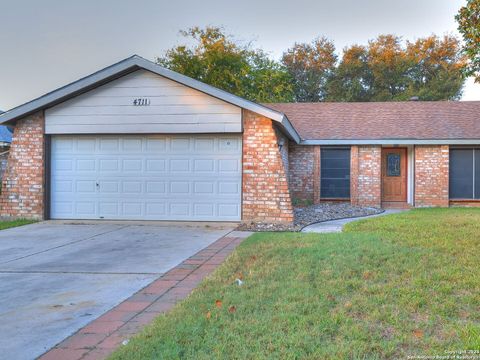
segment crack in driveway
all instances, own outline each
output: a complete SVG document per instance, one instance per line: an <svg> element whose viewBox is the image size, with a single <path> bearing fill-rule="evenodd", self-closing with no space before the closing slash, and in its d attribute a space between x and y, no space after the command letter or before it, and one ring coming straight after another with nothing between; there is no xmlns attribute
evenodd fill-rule
<svg viewBox="0 0 480 360"><path fill-rule="evenodd" d="M104 235L110 233L122 230L130 226L131 225L126 225L115 229L106 231L101 233L98 233L92 236L86 238L80 239L74 241L68 242L64 244L56 246L43 250L23 256L3 262L0 262L0 265L8 264L9 263L23 259L50 251L64 247L74 244L93 239L93 238Z"/></svg>

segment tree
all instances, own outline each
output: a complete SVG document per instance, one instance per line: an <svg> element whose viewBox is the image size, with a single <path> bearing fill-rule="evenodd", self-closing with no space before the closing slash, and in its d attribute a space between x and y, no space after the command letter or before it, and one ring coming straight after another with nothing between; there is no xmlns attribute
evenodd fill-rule
<svg viewBox="0 0 480 360"><path fill-rule="evenodd" d="M403 50L400 37L392 35L380 35L377 39L369 41L368 49L367 64L370 69L372 78L372 85L370 89L373 101L391 101L396 100L404 93L408 86L409 82L408 74L409 70L413 65Z"/></svg>
<svg viewBox="0 0 480 360"><path fill-rule="evenodd" d="M312 43L295 43L293 47L284 52L282 62L293 80L294 98L296 102L316 102L324 100L327 96L327 84L332 76L334 71L337 60L334 44L325 37L315 39Z"/></svg>
<svg viewBox="0 0 480 360"><path fill-rule="evenodd" d="M408 87L403 94L399 98L407 99L413 96L417 96L423 100L455 100L460 98L464 81L462 70L465 65L465 58L461 53L460 41L456 37L450 36L444 36L442 39L434 35L428 37L419 39L414 42L407 42L407 46L405 52L412 66L409 72L410 81Z"/></svg>
<svg viewBox="0 0 480 360"><path fill-rule="evenodd" d="M460 97L464 81L461 71L465 63L458 39L451 36L446 36L441 39L434 35L411 42L407 41L405 47L399 37L392 35L380 35L377 39L369 41L368 46L353 45L344 49L343 56L328 86L327 101L396 101L407 100L415 96L422 100L454 100Z"/></svg>
<svg viewBox="0 0 480 360"><path fill-rule="evenodd" d="M177 46L167 51L164 56L157 58L157 63L170 69L229 92L253 101L262 102L287 102L293 100L293 89L289 75L285 68L280 64L270 59L262 50L254 49L249 45L241 45L225 34L222 28L216 27L208 27L204 29L193 27L180 33L194 44L190 46L184 45Z"/></svg>
<svg viewBox="0 0 480 360"><path fill-rule="evenodd" d="M467 5L461 8L456 16L456 19L458 23L458 29L462 35L464 40L464 54L468 57L470 61L464 69L464 76L475 76L475 81L480 83L480 0L468 0Z"/></svg>
<svg viewBox="0 0 480 360"><path fill-rule="evenodd" d="M343 56L333 75L327 85L327 101L347 102L362 101L370 101L372 97L371 90L373 77L368 64L368 51L365 46L353 45L350 47L346 47L343 52Z"/></svg>

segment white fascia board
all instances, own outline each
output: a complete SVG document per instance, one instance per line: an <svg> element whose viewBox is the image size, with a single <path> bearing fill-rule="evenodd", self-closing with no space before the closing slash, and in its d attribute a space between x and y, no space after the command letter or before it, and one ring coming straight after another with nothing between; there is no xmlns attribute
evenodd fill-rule
<svg viewBox="0 0 480 360"><path fill-rule="evenodd" d="M44 95L38 98L19 106L7 111L0 115L0 124L7 123L47 107L66 100L79 94L87 91L106 82L110 81L111 78L116 78L117 75L121 76L129 70L134 71L136 70L134 60L133 58L129 58L90 75L65 86Z"/></svg>
<svg viewBox="0 0 480 360"><path fill-rule="evenodd" d="M264 106L245 99L186 76L162 67L159 65L135 55L81 79L38 98L8 111L0 115L0 124L10 123L21 117L28 115L37 111L54 105L85 92L138 69L144 69L202 92L239 107L256 113L278 122L281 126L286 131L286 135L296 142L300 143L300 137L284 114L276 111Z"/></svg>
<svg viewBox="0 0 480 360"><path fill-rule="evenodd" d="M302 140L300 144L303 145L480 145L480 139L369 139L333 139L331 140Z"/></svg>

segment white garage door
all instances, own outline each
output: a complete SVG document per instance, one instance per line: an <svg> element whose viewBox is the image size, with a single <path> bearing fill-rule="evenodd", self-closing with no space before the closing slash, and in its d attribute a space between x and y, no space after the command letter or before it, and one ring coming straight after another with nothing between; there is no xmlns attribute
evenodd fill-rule
<svg viewBox="0 0 480 360"><path fill-rule="evenodd" d="M241 137L236 135L163 136L159 135L143 136L62 136L52 136L51 173L51 219L109 219L164 220L227 221L237 221L241 219Z"/></svg>

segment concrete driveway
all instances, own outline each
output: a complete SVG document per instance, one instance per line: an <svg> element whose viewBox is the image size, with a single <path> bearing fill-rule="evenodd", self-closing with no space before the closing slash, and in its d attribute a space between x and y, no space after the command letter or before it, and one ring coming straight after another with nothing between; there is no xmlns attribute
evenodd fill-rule
<svg viewBox="0 0 480 360"><path fill-rule="evenodd" d="M3 356L13 359L34 359L56 344L157 278L163 273L231 231L235 226L230 224L136 223L117 222L79 223L45 222L0 231L0 335L0 348Z"/></svg>

